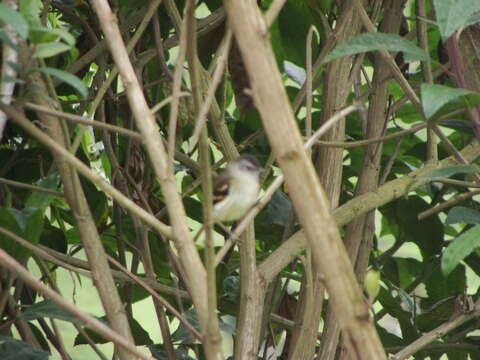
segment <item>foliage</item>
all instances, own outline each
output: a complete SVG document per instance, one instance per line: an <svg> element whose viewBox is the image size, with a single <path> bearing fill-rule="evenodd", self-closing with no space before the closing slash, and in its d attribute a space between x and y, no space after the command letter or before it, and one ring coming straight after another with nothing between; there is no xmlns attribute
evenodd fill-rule
<svg viewBox="0 0 480 360"><path fill-rule="evenodd" d="M480 55L469 52L468 41L480 46L479 0L419 0L406 2L401 29L394 34L381 32L381 24L390 9L377 0L365 7L378 31L354 34L336 46L330 46L345 7L334 1L288 0L270 26L270 40L290 101L302 105L295 109L298 128L305 135L308 121L302 91L306 77L313 76L312 131L320 127L325 109L361 102L361 109L346 116L345 132L326 141L346 141L342 169L331 169L331 158L320 162L325 144L315 145L310 154L319 174L341 171L342 181L334 184L342 205L346 207L361 193L365 168L372 165L380 170L360 209L352 208L357 219L375 209L377 229L368 237L358 225L359 257L351 260L361 280L370 265L365 299L373 302L371 310L382 345L392 355L436 328L465 313L473 316L410 354L416 358L480 359L478 336L473 335L480 306L480 207L478 196L478 151L464 163L459 161L460 152L479 138ZM201 342L160 301L145 323L139 315L154 298L138 279L145 280L198 331L203 331L188 285L202 281L201 277L189 279L179 261L177 244L145 221L141 209L167 225L176 225L168 216L167 195L146 144L138 141L140 131L127 94L130 84L119 78L94 7L84 0L21 0L17 9L0 3L2 52L14 51L19 62L1 64L15 69L16 77L2 76L2 83L15 83L14 102L0 105L6 114L18 113L49 135L45 114L50 114L61 126L67 150L97 175L94 182L82 176L77 187L83 192L70 195L64 183L77 181L62 177L59 154L10 115L0 145L0 249L29 269L30 273L74 303L75 297L63 290L62 281L80 284L100 304L101 296L88 286L95 259L84 259L85 236L76 205L85 200L106 254L128 268L137 278L128 277L112 264L115 285L122 300L135 344L147 348L156 359L205 359ZM144 29L138 42L127 47L149 108L165 103L154 115L159 132L166 141L173 139L175 181L183 199L187 222L193 238L202 222L202 167L198 150L188 153L199 109L195 105L190 69L183 69L182 89L187 96L180 97L176 128L170 127L173 81L179 48L180 29L170 5L176 5L183 17L188 1L165 1L156 9L153 2L118 0L115 11L125 44L131 44L134 33ZM41 295L40 285L30 287L5 266L0 257L0 329L10 337L0 337L0 359L54 359L55 351L65 351L72 358L95 358L94 350L78 345L110 342L61 306ZM238 150L254 155L267 168L261 189L266 190L281 172L273 156L259 115L252 104L250 86L255 74L247 74L235 41L228 58L228 70L214 94L212 108L219 111L208 113L209 153L217 170L230 154L225 137L230 137ZM264 322L258 343L265 345L258 358L286 358L292 354L297 330L290 325L303 321L298 306L306 307L303 288L308 281L308 253L283 253L290 262L267 287ZM282 243L292 244L303 235L286 185L276 192L255 219L255 254L258 264L273 264ZM239 329L241 303L240 249L235 246L215 269L218 320L224 343L243 335ZM216 69L226 30L222 1L200 0L196 7L199 66L205 69ZM372 82L377 73L386 76L385 108L380 109L384 136L412 128L408 135L379 141L368 147L354 142L367 139L371 120L365 117L382 82ZM340 77L332 63L347 60L352 77L340 106L328 96L326 79ZM421 100L416 105L382 59L379 51L389 51L395 58L401 75ZM378 201L377 185L386 187L411 175L412 181L406 189ZM58 341L57 327L48 318L75 324L73 342ZM437 160L427 140L426 120L446 137L439 142ZM413 40L419 20L427 25L426 47ZM217 254L232 230L215 225ZM126 200L122 203L100 184L101 180L114 186ZM207 72L201 72L204 96L214 82ZM195 245L203 261L208 254L202 234ZM311 75L306 72L306 52L311 47L314 65ZM428 19L417 15L416 3L427 3ZM418 216L447 201L447 205L420 221ZM257 1L264 15L275 1ZM432 67L435 82L429 84L426 63ZM98 318L105 324L111 324L104 308ZM312 353L322 351L322 342L315 339ZM76 121L82 117L99 122L94 126ZM162 336L146 330L164 325ZM70 280L61 280L66 267L72 273ZM312 44L305 43L310 28L314 30ZM30 243L29 249L20 244L15 235ZM327 296L321 317L327 321ZM151 9L158 20L145 20ZM88 312L88 304L75 303ZM353 231L341 226L342 235ZM130 199L135 210L124 205Z"/></svg>

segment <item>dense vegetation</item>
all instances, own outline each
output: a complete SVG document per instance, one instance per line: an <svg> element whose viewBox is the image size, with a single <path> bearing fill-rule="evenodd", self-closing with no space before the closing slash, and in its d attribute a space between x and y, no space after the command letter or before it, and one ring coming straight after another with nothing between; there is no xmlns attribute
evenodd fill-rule
<svg viewBox="0 0 480 360"><path fill-rule="evenodd" d="M199 359L387 359L480 359L479 317L480 313L480 172L476 162L480 154L480 2L476 0L198 0L4 0L0 5L2 56L0 123L0 359L99 359L116 358ZM241 153L253 154L263 166L261 199L244 219L234 224L212 224L212 175ZM86 292L94 304L76 300L77 289ZM92 305L103 309L92 317Z"/></svg>

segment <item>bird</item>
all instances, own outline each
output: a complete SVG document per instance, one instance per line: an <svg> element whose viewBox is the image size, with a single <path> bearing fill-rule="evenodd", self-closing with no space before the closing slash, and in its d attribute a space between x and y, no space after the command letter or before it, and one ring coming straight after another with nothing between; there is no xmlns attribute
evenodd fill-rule
<svg viewBox="0 0 480 360"><path fill-rule="evenodd" d="M222 173L214 179L213 192L213 218L214 222L231 222L242 218L252 206L256 203L260 187L260 182L259 175L264 170L256 158L249 154L244 154L230 162Z"/></svg>

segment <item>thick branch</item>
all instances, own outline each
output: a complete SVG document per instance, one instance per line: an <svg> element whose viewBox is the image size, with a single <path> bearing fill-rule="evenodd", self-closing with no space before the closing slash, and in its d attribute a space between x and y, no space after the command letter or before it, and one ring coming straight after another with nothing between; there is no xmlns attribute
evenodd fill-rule
<svg viewBox="0 0 480 360"><path fill-rule="evenodd" d="M206 272L192 238L189 233L186 221L187 217L180 196L177 191L176 184L172 169L168 167L167 155L154 118L150 111L130 60L115 19L109 5L106 0L101 0L91 3L97 15L113 58L117 66L127 93L127 98L137 126L145 140L145 145L150 157L153 169L160 183L167 207L174 234L175 243L185 275L185 281L193 298L202 328L206 329L208 321L207 312L207 299Z"/></svg>
<svg viewBox="0 0 480 360"><path fill-rule="evenodd" d="M427 175L434 170L453 165L458 164L452 156L434 165L426 166L400 178L387 182L376 190L356 197L333 211L333 216L338 226L342 226L348 223L355 218L372 210L388 203L413 191L426 182L419 177ZM267 282L272 280L277 274L305 249L307 244L303 230L296 233L271 254L259 267L259 270ZM470 162L480 156L480 144L476 142L465 147L462 152L463 157Z"/></svg>
<svg viewBox="0 0 480 360"><path fill-rule="evenodd" d="M329 206L312 164L304 150L302 140L277 67L275 58L267 36L268 30L261 13L258 8L255 0L246 0L242 1L226 0L224 4L251 80L252 90L255 103L261 114L263 123L271 145L286 179L297 215L306 232L313 257L324 275L327 288L334 304L334 309L352 356L359 359L385 359L385 354L372 323L369 319L368 312L335 223L329 211ZM331 255L325 258L324 254Z"/></svg>

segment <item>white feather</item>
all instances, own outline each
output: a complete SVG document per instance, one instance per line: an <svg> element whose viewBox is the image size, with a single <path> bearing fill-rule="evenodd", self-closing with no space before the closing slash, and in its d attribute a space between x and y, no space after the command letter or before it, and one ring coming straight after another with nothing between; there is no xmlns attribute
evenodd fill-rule
<svg viewBox="0 0 480 360"><path fill-rule="evenodd" d="M229 189L227 197L213 206L213 217L216 222L224 222L233 221L241 218L254 205L257 200L259 188L258 170L253 171L249 171L241 168L241 164L233 163L227 169L229 180Z"/></svg>

